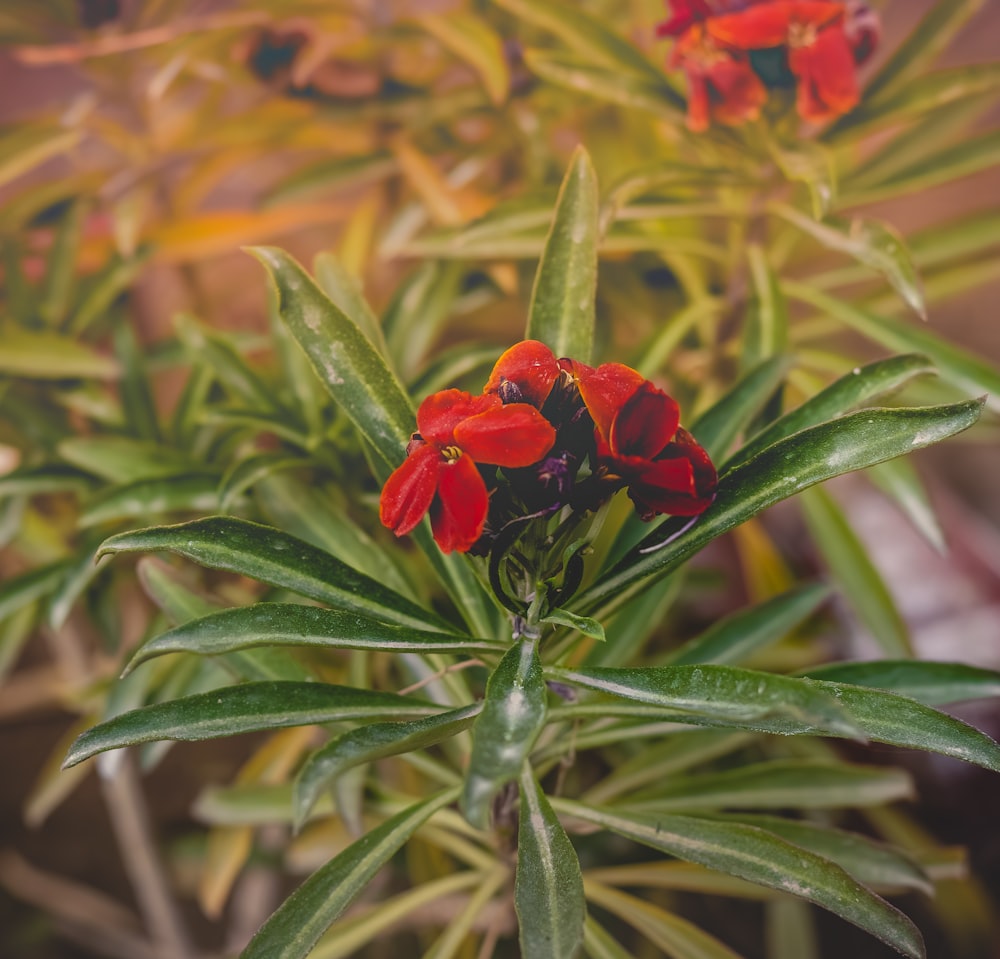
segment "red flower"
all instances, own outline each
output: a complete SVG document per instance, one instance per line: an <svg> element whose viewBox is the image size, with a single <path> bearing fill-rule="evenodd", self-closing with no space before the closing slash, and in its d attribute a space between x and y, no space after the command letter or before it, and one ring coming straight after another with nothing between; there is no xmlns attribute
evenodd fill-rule
<svg viewBox="0 0 1000 959"><path fill-rule="evenodd" d="M855 57L845 31L845 17L847 10L843 4L826 0L779 0L756 6L740 13L712 18L704 28L720 43L739 50L754 50L785 46L788 51L788 67L797 80L797 109L803 119L814 121L827 120L847 112L857 104L860 95L855 70ZM864 34L868 47L871 43L869 34Z"/></svg>
<svg viewBox="0 0 1000 959"><path fill-rule="evenodd" d="M688 432L679 427L679 407L673 399L629 367L615 363L604 364L594 369L569 360L565 365L576 378L583 400L594 421L597 445L597 460L595 472L607 480L626 487L642 518L648 519L657 514L698 515L713 501L716 482L716 472L707 453Z"/></svg>
<svg viewBox="0 0 1000 959"><path fill-rule="evenodd" d="M712 121L731 125L757 119L767 98L767 90L754 71L746 54L724 49L707 34L705 26L698 24L689 28L678 41L671 62L685 71L688 83L688 103L687 126L694 132L701 132L707 129Z"/></svg>
<svg viewBox="0 0 1000 959"><path fill-rule="evenodd" d="M382 490L379 519L399 537L411 531L429 510L433 535L443 552L467 551L482 533L489 507L489 491L476 463L517 468L534 464L548 452L555 440L555 430L534 407L526 403L503 404L497 395L475 396L453 388L436 393L424 400L417 412L418 432L413 435L403 464L392 473Z"/></svg>
<svg viewBox="0 0 1000 959"><path fill-rule="evenodd" d="M484 388L484 393L498 394L505 403L525 401L540 410L560 373L559 364L549 347L536 340L525 340L513 346L503 353L496 363Z"/></svg>
<svg viewBox="0 0 1000 959"><path fill-rule="evenodd" d="M750 52L774 50L783 58L781 70L797 80L797 111L806 120L825 121L850 111L860 98L855 68L874 50L879 31L878 18L859 0L838 3L833 0L670 0L671 17L658 27L658 34L678 37L671 63L686 70L689 87L688 127L697 132L706 128L712 120L732 124L756 118L767 96L765 85L750 58Z"/></svg>

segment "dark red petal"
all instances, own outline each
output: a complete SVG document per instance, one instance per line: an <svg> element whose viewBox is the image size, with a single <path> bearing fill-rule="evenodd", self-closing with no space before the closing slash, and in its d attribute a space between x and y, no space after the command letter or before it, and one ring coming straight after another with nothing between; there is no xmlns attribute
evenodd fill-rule
<svg viewBox="0 0 1000 959"><path fill-rule="evenodd" d="M707 492L699 489L693 463L685 457L646 463L633 477L628 487L628 494L644 518L657 514L665 514L685 516L696 515L704 511L714 498L714 488Z"/></svg>
<svg viewBox="0 0 1000 959"><path fill-rule="evenodd" d="M777 2L763 3L740 12L712 18L706 22L706 30L716 40L735 49L752 50L781 46L787 43L792 26L822 28L837 22L844 17L844 5L830 0L777 0Z"/></svg>
<svg viewBox="0 0 1000 959"><path fill-rule="evenodd" d="M526 340L515 345L503 353L495 365L483 393L497 393L505 380L515 383L525 401L540 409L560 372L558 362L550 349L540 341Z"/></svg>
<svg viewBox="0 0 1000 959"><path fill-rule="evenodd" d="M430 510L433 536L443 552L448 553L453 551L466 552L482 534L489 507L489 498L486 486L471 457L462 454L456 461L443 463L439 476L436 496Z"/></svg>
<svg viewBox="0 0 1000 959"><path fill-rule="evenodd" d="M551 449L556 437L554 428L537 409L526 403L512 403L463 420L454 430L455 443L476 462L509 467L524 467L536 463Z"/></svg>
<svg viewBox="0 0 1000 959"><path fill-rule="evenodd" d="M656 36L679 36L694 23L705 19L712 15L707 0L668 0L670 14L667 20L657 25L656 30Z"/></svg>
<svg viewBox="0 0 1000 959"><path fill-rule="evenodd" d="M424 444L416 447L401 465L389 476L382 490L380 501L380 521L398 536L408 533L418 524L431 505L438 483L439 472L444 463L440 453L434 447Z"/></svg>
<svg viewBox="0 0 1000 959"><path fill-rule="evenodd" d="M823 121L846 113L856 105L860 97L853 56L847 38L841 26L835 26L820 32L813 43L789 50L789 66L793 74L798 77L797 110L804 120Z"/></svg>
<svg viewBox="0 0 1000 959"><path fill-rule="evenodd" d="M474 396L466 392L455 389L448 389L428 396L421 404L417 412L417 424L420 435L428 442L440 447L454 444L454 428L464 419L501 406L501 400L493 395Z"/></svg>
<svg viewBox="0 0 1000 959"><path fill-rule="evenodd" d="M609 444L615 454L653 459L671 440L679 424L679 407L675 400L648 381L644 381L624 404L612 422Z"/></svg>
<svg viewBox="0 0 1000 959"><path fill-rule="evenodd" d="M728 125L737 125L758 118L768 95L766 87L746 60L732 58L721 61L711 67L707 74L708 97L712 119Z"/></svg>
<svg viewBox="0 0 1000 959"><path fill-rule="evenodd" d="M615 363L606 363L593 370L586 369L577 376L580 393L601 437L610 444L613 422L625 403L646 381L638 372L623 364Z"/></svg>

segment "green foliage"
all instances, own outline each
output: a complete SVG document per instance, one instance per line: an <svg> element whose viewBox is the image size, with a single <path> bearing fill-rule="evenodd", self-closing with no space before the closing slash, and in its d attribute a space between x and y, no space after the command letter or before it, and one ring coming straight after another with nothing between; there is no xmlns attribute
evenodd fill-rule
<svg viewBox="0 0 1000 959"><path fill-rule="evenodd" d="M972 428L996 431L1000 374L992 360L950 341L937 323L942 305L993 280L1000 219L990 202L907 236L863 207L872 201L923 199L924 192L997 165L1000 139L982 120L1000 87L997 64L934 65L983 2L938 2L874 73L856 109L819 130L804 129L774 100L755 124L688 131L681 85L633 7L507 0L403 17L301 1L197 16L171 0L92 32L76 5L17 2L0 19L20 67L72 62L94 93L60 115L19 120L0 134L3 306L0 322L0 447L17 465L0 476L0 676L12 669L27 642L76 668L58 703L84 717L65 766L131 745L149 770L171 743L261 733L230 785L203 790L194 807L209 835L195 855L203 909L217 917L244 862L311 874L246 945L243 958L363 955L374 940L434 957L522 954L532 959L661 955L721 959L762 950L763 932L718 939L681 914L683 900L655 889L746 898L784 928L771 959L809 943L809 903L842 917L906 956L924 956L920 933L883 895L933 891L951 862L941 847L915 840L895 802L920 798L909 775L863 753L867 741L937 753L1000 772L1000 746L935 706L1000 695L1000 674L959 663L920 662L880 571L842 510L818 484L863 469L940 550L945 540L917 475L901 457ZM404 458L418 402L430 391L474 384L524 328L560 355L595 364L624 358L679 399L684 423L720 467L717 498L701 516L643 523L616 500L561 554L585 570L556 603L553 578L508 616L479 558L439 552L425 523L398 543L377 522L378 489ZM828 598L837 593L889 659L841 663ZM727 533L740 556L744 605L723 601L715 561ZM793 547L763 511L800 493L807 532ZM262 289L258 264L227 269L241 243L265 268L267 306L246 321L241 285ZM59 778L51 762L30 800L46 810L69 796L79 778ZM159 316L164 275L181 290L176 316ZM295 254L318 252L309 271L272 241L287 234ZM829 569L829 584L797 564L806 553ZM108 783L121 766L98 758Z"/></svg>

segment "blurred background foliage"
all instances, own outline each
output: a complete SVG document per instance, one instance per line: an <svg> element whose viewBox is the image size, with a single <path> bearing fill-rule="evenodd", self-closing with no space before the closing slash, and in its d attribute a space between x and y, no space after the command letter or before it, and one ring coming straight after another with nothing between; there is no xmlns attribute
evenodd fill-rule
<svg viewBox="0 0 1000 959"><path fill-rule="evenodd" d="M282 788L311 740L308 729L176 755L160 744L103 765L99 785L84 766L57 772L68 741L84 726L125 709L292 667L176 657L114 685L124 651L163 626L260 596L258 584L153 559L93 563L96 545L117 531L219 511L273 524L334 553L410 597L432 601L430 578L373 523L377 491L354 433L307 368L242 245L278 241L308 262L330 299L367 321L414 395L483 378L501 348L519 336L560 179L576 143L587 144L602 188L597 350L667 384L690 418L709 408L739 376L780 353L792 357L770 410L796 405L848 370L891 351L929 355L941 378L909 381L899 401L920 404L988 394L988 414L964 444L922 458L938 510L932 510L920 475L899 461L841 485L739 528L664 601L674 611L669 628L633 639L633 652L654 655L749 601L764 602L825 568L841 596L761 661L786 670L849 654L928 655L1000 666L1000 544L996 492L1000 340L992 316L999 237L996 8L987 2L879 3L885 33L857 111L805 137L780 100L760 124L692 134L684 126L683 87L653 29L665 13L659 0L445 2L7 0L0 12L0 230L4 276L0 339L0 707L10 788L3 790L0 950L19 956L153 955L137 915L175 950L238 948L285 888L275 862L301 874L346 840L344 827L328 822L283 846ZM941 954L986 958L994 931L987 890L959 874L951 841L972 842L983 876L1000 876L1000 846L988 812L997 787L954 765L908 759L927 799L923 809L865 808L869 829L918 849L943 881L933 907ZM353 660L303 658L304 675L350 676ZM725 919L752 943L762 918L725 903ZM783 905L765 914L772 941L799 927ZM414 876L434 874L434 847L420 845L407 862ZM719 922L723 906L682 896L700 922ZM843 950L882 956L884 950L836 929ZM807 956L786 941L773 955ZM449 903L469 899L457 883Z"/></svg>

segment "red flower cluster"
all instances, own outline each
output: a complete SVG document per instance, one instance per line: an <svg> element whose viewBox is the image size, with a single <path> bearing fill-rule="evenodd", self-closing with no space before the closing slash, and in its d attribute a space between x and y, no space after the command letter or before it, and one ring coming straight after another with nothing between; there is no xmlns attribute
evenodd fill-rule
<svg viewBox="0 0 1000 959"><path fill-rule="evenodd" d="M388 478L381 496L380 519L399 536L411 531L429 511L434 538L443 551L488 551L493 537L509 521L531 515L549 515L567 505L581 513L594 510L615 491L625 487L644 520L663 513L691 516L701 513L713 500L717 475L707 454L679 424L679 408L674 400L626 365L610 363L594 368L570 359L559 359L538 341L523 341L502 354L479 397L454 389L433 394L422 402L404 463ZM588 461L590 472L580 479L581 466Z"/></svg>
<svg viewBox="0 0 1000 959"><path fill-rule="evenodd" d="M678 38L669 63L686 71L689 89L688 125L694 132L706 129L712 121L735 125L758 117L768 95L768 86L797 85L797 110L803 119L822 122L850 111L860 99L855 67L869 57L879 36L879 18L857 0L669 0L670 17L657 28L658 35Z"/></svg>

